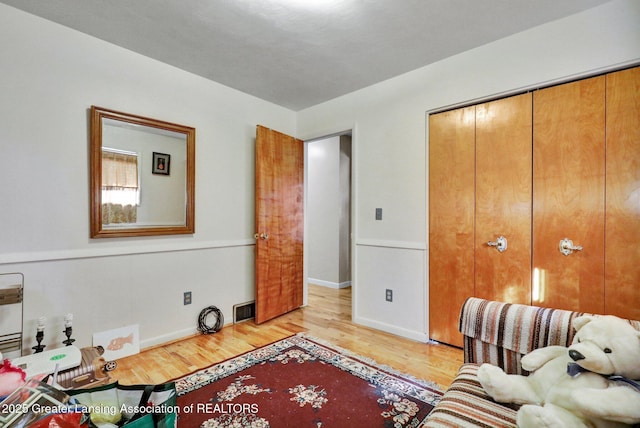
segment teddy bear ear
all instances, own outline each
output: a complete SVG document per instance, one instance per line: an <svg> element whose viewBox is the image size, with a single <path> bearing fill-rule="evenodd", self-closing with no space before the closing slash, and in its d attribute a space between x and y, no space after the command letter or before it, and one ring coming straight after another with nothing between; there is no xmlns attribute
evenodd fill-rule
<svg viewBox="0 0 640 428"><path fill-rule="evenodd" d="M583 315L583 316L576 317L573 321L573 325L576 331L579 330L585 325L590 322L595 318L592 316Z"/></svg>

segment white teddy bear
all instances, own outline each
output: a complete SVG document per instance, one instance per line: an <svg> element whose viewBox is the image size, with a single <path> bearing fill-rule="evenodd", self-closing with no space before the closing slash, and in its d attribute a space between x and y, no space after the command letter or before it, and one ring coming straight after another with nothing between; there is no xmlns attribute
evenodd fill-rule
<svg viewBox="0 0 640 428"><path fill-rule="evenodd" d="M634 380L640 379L640 331L635 329L626 321L614 316L582 316L574 319L573 326L577 330L571 347L553 346L537 349L522 357L522 367L532 373L528 376L508 375L501 368L485 363L478 370L478 378L485 391L498 402L522 404L517 416L518 427L581 427L620 427L640 423L640 382Z"/></svg>

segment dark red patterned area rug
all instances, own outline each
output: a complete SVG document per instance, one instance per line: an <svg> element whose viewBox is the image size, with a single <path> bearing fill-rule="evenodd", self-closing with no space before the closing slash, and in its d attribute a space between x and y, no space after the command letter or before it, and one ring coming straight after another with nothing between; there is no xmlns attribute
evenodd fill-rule
<svg viewBox="0 0 640 428"><path fill-rule="evenodd" d="M178 422L179 428L208 427L324 427L418 427L441 398L442 392L432 383L418 380L368 360L302 335L296 335L257 349L189 375L176 381L180 411Z"/></svg>

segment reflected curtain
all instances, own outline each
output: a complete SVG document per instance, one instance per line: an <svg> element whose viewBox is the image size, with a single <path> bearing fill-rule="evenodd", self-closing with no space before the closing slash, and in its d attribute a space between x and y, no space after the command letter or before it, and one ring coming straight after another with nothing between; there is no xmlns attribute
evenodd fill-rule
<svg viewBox="0 0 640 428"><path fill-rule="evenodd" d="M102 154L102 224L125 223L136 223L137 219L137 208L139 201L138 155L134 153L126 153L107 149L103 149Z"/></svg>

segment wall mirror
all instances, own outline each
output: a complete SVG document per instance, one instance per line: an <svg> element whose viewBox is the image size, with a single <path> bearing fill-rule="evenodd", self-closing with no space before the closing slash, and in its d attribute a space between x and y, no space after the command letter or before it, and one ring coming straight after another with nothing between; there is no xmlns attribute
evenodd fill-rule
<svg viewBox="0 0 640 428"><path fill-rule="evenodd" d="M195 128L92 106L90 124L91 213L91 238L186 234L194 233L195 177Z"/></svg>

